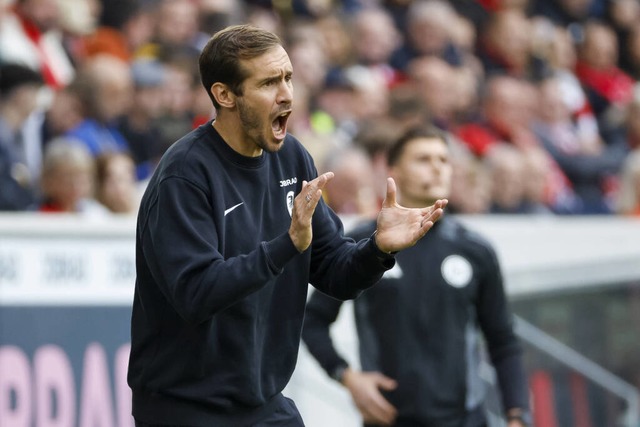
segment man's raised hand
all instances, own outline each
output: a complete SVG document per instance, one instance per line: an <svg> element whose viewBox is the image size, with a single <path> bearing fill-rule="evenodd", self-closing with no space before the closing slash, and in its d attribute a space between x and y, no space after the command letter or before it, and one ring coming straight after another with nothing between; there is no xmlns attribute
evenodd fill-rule
<svg viewBox="0 0 640 427"><path fill-rule="evenodd" d="M322 191L328 181L334 177L334 172L327 172L308 182L304 180L301 192L295 197L289 234L294 244L299 252L304 252L310 245L313 237L311 224L311 220L316 207L322 196Z"/></svg>
<svg viewBox="0 0 640 427"><path fill-rule="evenodd" d="M449 201L446 199L437 200L433 205L422 208L407 208L399 205L396 200L396 185L393 178L387 178L387 189L386 196L377 220L376 244L381 251L389 253L398 251L412 246L429 231L433 225L443 214L443 210Z"/></svg>

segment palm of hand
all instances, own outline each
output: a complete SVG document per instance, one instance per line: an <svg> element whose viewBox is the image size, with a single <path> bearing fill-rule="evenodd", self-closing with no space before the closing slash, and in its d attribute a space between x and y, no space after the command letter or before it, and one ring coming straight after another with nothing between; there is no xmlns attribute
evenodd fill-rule
<svg viewBox="0 0 640 427"><path fill-rule="evenodd" d="M395 204L395 206L383 207L378 216L377 223L377 231L376 242L379 248L386 252L395 252L413 246L419 239L423 235L422 228L424 217L419 209L409 209Z"/></svg>
<svg viewBox="0 0 640 427"><path fill-rule="evenodd" d="M381 251L389 253L394 252L413 246L419 239L423 237L438 219L442 216L444 207L449 203L446 199L436 201L432 206L421 208L407 208L399 205L396 201L396 188L395 181L391 178L387 179L387 193L377 220L376 244Z"/></svg>

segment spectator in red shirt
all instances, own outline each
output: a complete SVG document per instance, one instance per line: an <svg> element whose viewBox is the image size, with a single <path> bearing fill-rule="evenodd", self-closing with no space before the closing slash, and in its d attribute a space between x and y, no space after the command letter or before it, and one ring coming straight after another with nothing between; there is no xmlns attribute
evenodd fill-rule
<svg viewBox="0 0 640 427"><path fill-rule="evenodd" d="M507 75L491 76L486 82L480 102L481 117L478 122L465 124L459 127L455 133L466 143L474 154L481 157L495 144L499 142L507 142L522 148L539 144L537 139L529 128L532 110L531 106L535 101L535 91L530 83Z"/></svg>
<svg viewBox="0 0 640 427"><path fill-rule="evenodd" d="M532 122L538 101L538 93L535 87L530 82L505 75L497 75L489 78L485 84L484 91L481 97L481 118L478 122L462 125L456 131L456 135L463 140L475 155L482 158L495 146L501 144L509 144L526 153L532 150L539 150L543 147L537 135L532 131ZM557 164L547 153L549 159L545 190L547 204L553 211L561 213L574 213L577 208L575 204L575 197L569 181Z"/></svg>
<svg viewBox="0 0 640 427"><path fill-rule="evenodd" d="M634 80L618 67L618 44L615 32L607 25L594 21L589 21L584 28L584 39L578 50L578 60L576 66L576 74L586 90L587 95L597 117L601 127L605 130L620 126L623 119L623 112L632 99L633 93Z"/></svg>

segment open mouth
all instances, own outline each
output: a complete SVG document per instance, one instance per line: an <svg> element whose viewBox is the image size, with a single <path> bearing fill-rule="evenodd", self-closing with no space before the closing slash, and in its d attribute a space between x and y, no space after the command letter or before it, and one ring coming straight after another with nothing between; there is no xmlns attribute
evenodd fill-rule
<svg viewBox="0 0 640 427"><path fill-rule="evenodd" d="M291 111L286 111L277 116L276 118L272 123L272 129L276 138L280 139L284 139L286 135L287 124Z"/></svg>

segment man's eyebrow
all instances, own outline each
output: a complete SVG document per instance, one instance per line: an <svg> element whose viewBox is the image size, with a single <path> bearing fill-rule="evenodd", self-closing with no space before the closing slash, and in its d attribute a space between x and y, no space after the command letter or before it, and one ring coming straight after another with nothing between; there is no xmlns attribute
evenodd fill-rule
<svg viewBox="0 0 640 427"><path fill-rule="evenodd" d="M280 73L269 76L267 76L259 80L259 84L269 83L270 82L279 80L283 78L291 77L293 73L292 71L286 71L282 74Z"/></svg>
<svg viewBox="0 0 640 427"><path fill-rule="evenodd" d="M266 83L279 80L281 77L280 73L276 75L273 75L265 77L259 80L259 83Z"/></svg>

